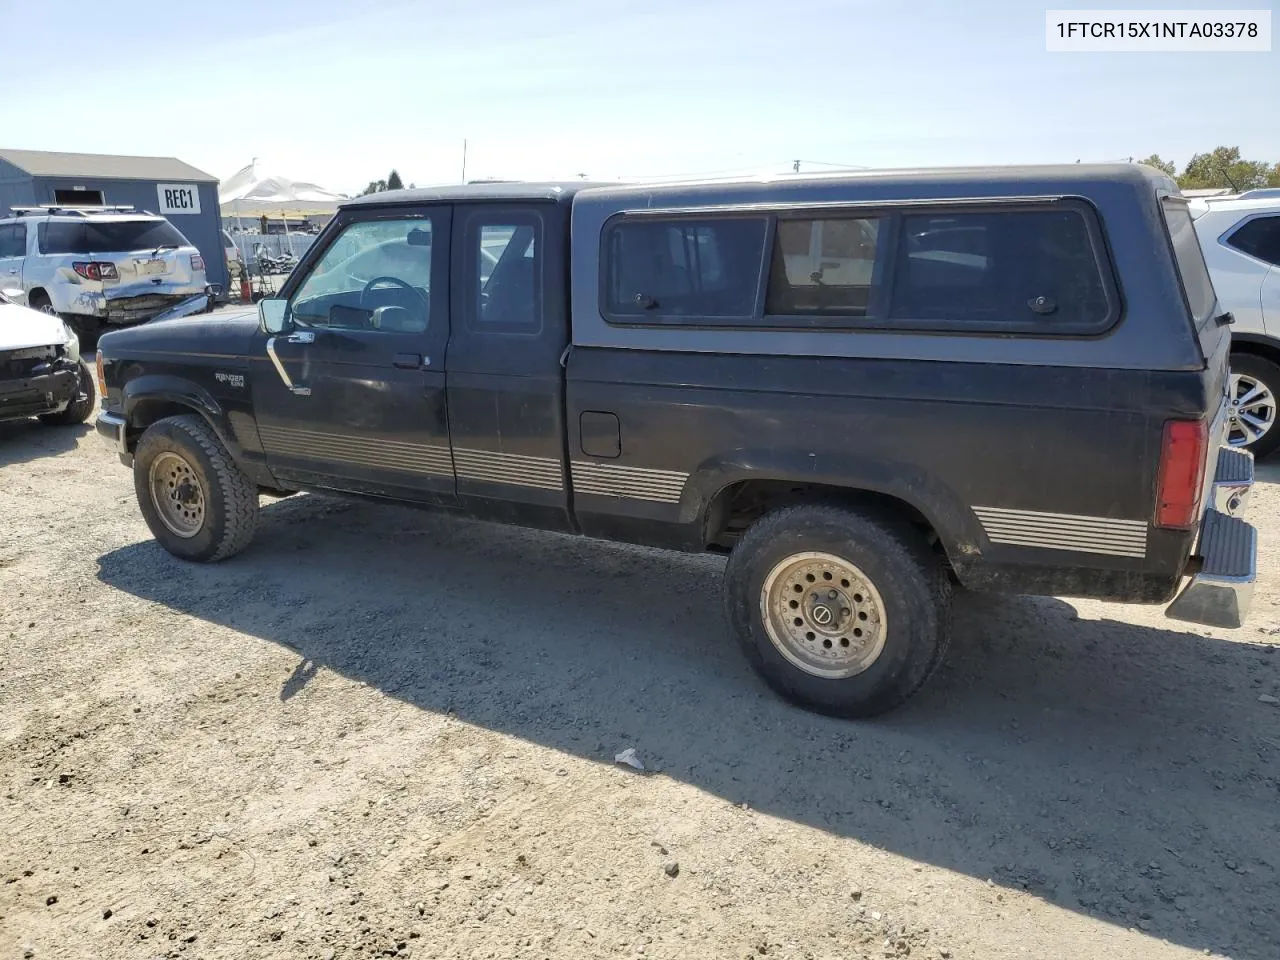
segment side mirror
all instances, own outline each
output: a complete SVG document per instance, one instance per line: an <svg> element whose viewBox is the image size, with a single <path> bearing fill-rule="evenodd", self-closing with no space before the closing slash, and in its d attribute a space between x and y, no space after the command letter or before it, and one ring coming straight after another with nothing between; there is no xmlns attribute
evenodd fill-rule
<svg viewBox="0 0 1280 960"><path fill-rule="evenodd" d="M289 326L287 313L288 301L280 298L263 298L258 304L260 325L263 331L270 334L278 334L284 332Z"/></svg>

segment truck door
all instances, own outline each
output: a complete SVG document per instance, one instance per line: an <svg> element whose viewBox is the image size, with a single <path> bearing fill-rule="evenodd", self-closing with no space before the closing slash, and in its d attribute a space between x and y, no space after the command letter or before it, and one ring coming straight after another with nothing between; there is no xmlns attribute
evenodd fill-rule
<svg viewBox="0 0 1280 960"><path fill-rule="evenodd" d="M562 356L568 341L567 304L567 206L557 203L457 205L454 216L453 316L447 370L449 420L459 502L476 517L558 530L572 530L566 486Z"/></svg>
<svg viewBox="0 0 1280 960"><path fill-rule="evenodd" d="M320 242L324 247L308 255L282 291L292 327L276 337L260 332L252 388L259 435L268 467L283 482L447 505L456 504L445 400L444 354L449 330L448 267L450 208L397 206L393 208L358 208L342 214Z"/></svg>

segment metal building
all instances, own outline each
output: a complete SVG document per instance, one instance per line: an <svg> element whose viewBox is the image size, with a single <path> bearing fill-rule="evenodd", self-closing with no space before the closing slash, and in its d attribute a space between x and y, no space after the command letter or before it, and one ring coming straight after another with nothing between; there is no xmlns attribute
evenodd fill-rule
<svg viewBox="0 0 1280 960"><path fill-rule="evenodd" d="M207 281L226 290L228 283L216 178L175 158L100 155L0 149L0 213L7 214L11 206L57 204L66 206L116 204L164 216L195 245L205 260Z"/></svg>

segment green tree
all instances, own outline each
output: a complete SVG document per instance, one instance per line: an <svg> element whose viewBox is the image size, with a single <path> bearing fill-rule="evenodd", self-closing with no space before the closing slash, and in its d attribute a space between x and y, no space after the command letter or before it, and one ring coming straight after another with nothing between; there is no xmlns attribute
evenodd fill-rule
<svg viewBox="0 0 1280 960"><path fill-rule="evenodd" d="M1162 160L1158 154L1152 154L1151 156L1139 161L1142 164L1151 166L1162 171L1171 177L1176 177L1176 165L1172 162Z"/></svg>
<svg viewBox="0 0 1280 960"><path fill-rule="evenodd" d="M386 181L386 189L391 190L400 190L405 188L400 176L397 171L393 168Z"/></svg>
<svg viewBox="0 0 1280 960"><path fill-rule="evenodd" d="M383 192L388 189L388 184L386 180L378 180L376 181L370 181L366 188L361 192L360 196Z"/></svg>
<svg viewBox="0 0 1280 960"><path fill-rule="evenodd" d="M1242 191L1267 185L1277 170L1265 162L1243 160L1238 147L1219 146L1209 153L1199 153L1193 156L1177 179L1180 187L1187 189L1210 188L1235 188Z"/></svg>

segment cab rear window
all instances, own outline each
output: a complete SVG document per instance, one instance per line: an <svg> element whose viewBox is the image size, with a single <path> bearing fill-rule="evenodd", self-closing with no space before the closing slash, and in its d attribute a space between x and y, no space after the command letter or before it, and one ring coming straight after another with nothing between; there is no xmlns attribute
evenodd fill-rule
<svg viewBox="0 0 1280 960"><path fill-rule="evenodd" d="M104 221L96 222L50 221L39 224L38 241L41 252L47 254L101 254L155 250L161 247L177 247L189 245L187 239L166 220L139 220L135 221Z"/></svg>
<svg viewBox="0 0 1280 960"><path fill-rule="evenodd" d="M1208 320L1213 311L1216 297L1199 242L1194 227L1187 202L1181 198L1165 197L1162 201L1162 207L1176 262L1192 318L1198 327Z"/></svg>

